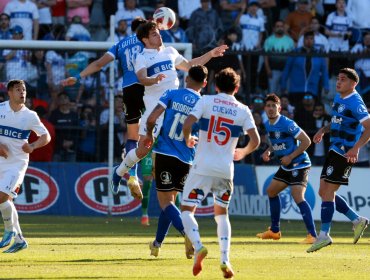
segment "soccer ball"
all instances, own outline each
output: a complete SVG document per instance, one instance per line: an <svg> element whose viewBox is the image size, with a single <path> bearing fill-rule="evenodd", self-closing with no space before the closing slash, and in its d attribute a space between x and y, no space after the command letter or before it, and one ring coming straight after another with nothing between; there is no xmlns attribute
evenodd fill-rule
<svg viewBox="0 0 370 280"><path fill-rule="evenodd" d="M167 30L171 28L172 28L175 23L176 19L176 16L173 10L169 8L165 7L161 7L156 10L153 15L153 21L157 23L158 29L163 30Z"/></svg>

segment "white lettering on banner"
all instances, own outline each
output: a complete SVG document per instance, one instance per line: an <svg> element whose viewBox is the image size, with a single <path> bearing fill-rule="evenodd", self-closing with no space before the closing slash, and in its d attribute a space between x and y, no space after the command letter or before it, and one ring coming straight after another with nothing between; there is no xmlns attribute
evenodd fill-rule
<svg viewBox="0 0 370 280"><path fill-rule="evenodd" d="M244 193L245 187L242 185L234 185L234 190L231 202L229 208L229 213L233 215L261 216L270 216L269 207L269 201L267 196L255 195L248 195Z"/></svg>

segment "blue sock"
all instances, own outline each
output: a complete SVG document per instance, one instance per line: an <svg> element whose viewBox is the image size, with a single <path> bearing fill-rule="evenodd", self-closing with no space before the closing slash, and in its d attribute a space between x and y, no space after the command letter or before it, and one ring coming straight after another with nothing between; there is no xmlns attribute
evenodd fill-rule
<svg viewBox="0 0 370 280"><path fill-rule="evenodd" d="M325 233L329 234L332 220L334 212L335 207L335 203L331 201L323 201L321 207L321 223L322 221L321 227L321 231L325 232Z"/></svg>
<svg viewBox="0 0 370 280"><path fill-rule="evenodd" d="M130 150L135 149L138 147L138 141L130 139L128 139L125 146L125 154L127 154ZM137 164L135 164L128 172L130 176L137 176Z"/></svg>
<svg viewBox="0 0 370 280"><path fill-rule="evenodd" d="M170 205L169 205L163 210L167 217L171 221L173 226L184 236L185 235L184 228L181 218L181 214L179 210L175 205L171 203Z"/></svg>
<svg viewBox="0 0 370 280"><path fill-rule="evenodd" d="M275 232L275 233L280 231L280 219L281 205L279 196L278 196L271 198L269 197L270 208L271 220L271 228L270 226L271 231Z"/></svg>
<svg viewBox="0 0 370 280"><path fill-rule="evenodd" d="M168 232L171 222L163 211L161 211L158 221L158 223L156 235L156 242L160 245L163 241Z"/></svg>
<svg viewBox="0 0 370 280"><path fill-rule="evenodd" d="M308 231L313 237L317 237L314 221L312 215L312 211L310 206L305 200L297 204L299 208L304 222Z"/></svg>
<svg viewBox="0 0 370 280"><path fill-rule="evenodd" d="M336 210L339 212L343 214L352 221L353 221L360 217L359 216L352 208L350 208L344 198L339 195L335 195L335 200Z"/></svg>

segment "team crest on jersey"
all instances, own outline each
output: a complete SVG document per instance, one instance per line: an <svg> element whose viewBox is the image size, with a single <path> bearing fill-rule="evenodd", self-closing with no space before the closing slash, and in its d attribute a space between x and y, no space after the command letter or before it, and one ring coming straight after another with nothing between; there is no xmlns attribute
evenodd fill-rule
<svg viewBox="0 0 370 280"><path fill-rule="evenodd" d="M275 134L275 138L278 139L280 138L281 134L279 131L276 131Z"/></svg>
<svg viewBox="0 0 370 280"><path fill-rule="evenodd" d="M187 94L183 96L183 98L184 102L188 104L189 105L194 105L196 103L196 99L195 96L194 96L190 94Z"/></svg>
<svg viewBox="0 0 370 280"><path fill-rule="evenodd" d="M298 170L293 170L292 172L292 176L295 177L299 176L298 175Z"/></svg>
<svg viewBox="0 0 370 280"><path fill-rule="evenodd" d="M345 105L344 104L340 104L338 108L338 112L341 113L345 110Z"/></svg>
<svg viewBox="0 0 370 280"><path fill-rule="evenodd" d="M350 166L348 167L344 170L344 173L342 177L345 179L348 179L350 175L351 171L351 167Z"/></svg>
<svg viewBox="0 0 370 280"><path fill-rule="evenodd" d="M288 129L289 129L290 132L293 132L298 128L296 124L294 123L290 125Z"/></svg>
<svg viewBox="0 0 370 280"><path fill-rule="evenodd" d="M202 200L204 196L204 194L203 190L199 189L194 189L189 193L188 198L191 199Z"/></svg>
<svg viewBox="0 0 370 280"><path fill-rule="evenodd" d="M357 111L359 114L363 114L367 112L367 108L362 104L358 106Z"/></svg>
<svg viewBox="0 0 370 280"><path fill-rule="evenodd" d="M326 171L326 175L329 176L333 173L334 169L333 166L328 166Z"/></svg>
<svg viewBox="0 0 370 280"><path fill-rule="evenodd" d="M161 172L160 176L162 184L166 185L167 184L171 184L172 182L172 177L171 173L168 172L168 171L165 171Z"/></svg>

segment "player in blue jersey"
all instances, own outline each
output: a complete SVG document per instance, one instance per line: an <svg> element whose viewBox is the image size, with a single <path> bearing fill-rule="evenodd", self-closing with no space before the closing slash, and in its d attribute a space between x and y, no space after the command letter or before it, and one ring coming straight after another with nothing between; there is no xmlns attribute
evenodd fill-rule
<svg viewBox="0 0 370 280"><path fill-rule="evenodd" d="M138 39L136 34L133 34L116 43L100 58L91 63L78 75L74 77L69 77L61 82L63 86L70 86L76 84L80 79L100 71L104 66L116 59L119 61L123 74L123 82L122 86L123 90L123 99L125 115L125 120L127 124L127 141L125 145L125 152L128 153L131 149L135 149L137 147L139 138L139 121L145 108L143 100L144 92L144 86L140 84L134 70L134 66L136 57L142 51L144 46ZM142 193L138 184L136 184L137 180L137 170L136 165L131 168L130 177L128 181L128 186L130 189L132 195L137 198L142 199ZM133 32L135 33L138 27L148 21L142 18L137 18L132 23L131 27ZM113 192L117 194L118 190Z"/></svg>
<svg viewBox="0 0 370 280"><path fill-rule="evenodd" d="M262 155L264 161L269 161L272 153L280 160L281 166L274 176L267 190L270 205L271 225L267 231L257 234L257 237L264 239L272 239L277 240L281 238L280 223L281 202L278 194L289 186L291 189L291 195L299 208L308 232L307 237L301 242L305 244L312 244L316 239L316 232L311 209L304 197L308 180L308 175L311 164L309 157L306 150L311 143L310 139L304 131L292 120L280 114L281 106L280 98L274 94L268 94L265 100L265 109L268 119L265 126L271 145Z"/></svg>
<svg viewBox="0 0 370 280"><path fill-rule="evenodd" d="M179 209L175 205L176 196L178 192L182 192L185 181L194 158L195 148L191 148L187 147L182 130L182 125L196 103L201 98L200 93L201 89L205 86L208 73L207 68L203 66L198 65L190 67L189 74L186 78L186 88L166 91L159 100L158 104L150 114L147 121L147 133L143 141L152 142L154 138L153 131L157 120L164 112L163 126L153 150L155 154L155 175L157 195L160 206L162 210L159 217L157 231L155 240L150 245L151 255L157 257L162 243L168 231L171 224L185 237L184 228L182 223ZM194 252L191 242L185 238L186 254L187 258L191 258ZM198 134L195 131L193 135Z"/></svg>
<svg viewBox="0 0 370 280"><path fill-rule="evenodd" d="M370 117L366 107L361 97L357 92L355 88L359 81L359 77L355 70L350 68L344 68L339 71L337 79L336 86L337 94L334 99L332 107L332 114L331 123L319 130L314 136L313 140L316 144L322 141L323 135L330 132L330 145L328 154L322 170L320 182L319 194L322 198L321 213L321 227L319 235L316 241L306 252L313 252L332 244L332 239L329 235L333 216L335 209L346 216L353 222L354 238L353 243L356 244L362 235L369 222L367 218L359 216L354 210L350 208L345 200L335 193L341 185L348 185L349 178L353 164L357 162L358 158L359 149L369 141L370 135Z"/></svg>
<svg viewBox="0 0 370 280"><path fill-rule="evenodd" d="M21 185L25 176L29 161L29 154L50 142L50 134L34 111L29 110L25 105L26 97L26 89L24 80L10 80L7 85L9 100L4 102L0 103L0 202L0 210L4 223L4 234L0 244L0 248L8 246L14 237L14 243L3 253L14 253L27 248L28 244L24 238L19 224L17 211L13 202L13 198L17 197ZM36 141L31 144L28 143L28 138L32 129L39 137Z"/></svg>
<svg viewBox="0 0 370 280"><path fill-rule="evenodd" d="M157 104L159 99L166 90L171 89L177 89L179 85L176 69L181 70L188 71L192 65L202 65L208 62L211 58L222 56L228 47L227 45L222 45L215 48L201 56L193 59L189 61L185 58L174 48L170 46L164 47L157 25L153 22L148 22L142 25L137 31L138 38L142 41L145 46L144 51L137 56L135 64L135 70L140 83L145 86L144 102L146 110L142 117L141 122L145 124L149 115ZM121 164L115 168L111 184L113 189L118 192L119 188L119 184L122 176L127 172L149 152L151 147L152 143L144 143L142 137L138 144L138 148L127 153ZM163 115L157 119L154 131L156 137L159 133L162 125ZM145 126L139 126L139 136L146 136Z"/></svg>

